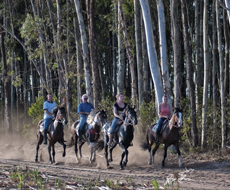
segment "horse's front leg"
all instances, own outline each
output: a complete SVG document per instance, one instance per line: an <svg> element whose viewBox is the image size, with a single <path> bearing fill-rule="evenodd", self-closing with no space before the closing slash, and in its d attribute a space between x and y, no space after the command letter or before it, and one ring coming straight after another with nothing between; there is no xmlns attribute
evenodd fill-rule
<svg viewBox="0 0 230 190"><path fill-rule="evenodd" d="M114 146L110 148L109 146L109 151L110 155L109 162L112 162L113 160L112 152L114 148L115 148L117 144L114 144Z"/></svg>
<svg viewBox="0 0 230 190"><path fill-rule="evenodd" d="M78 142L77 144L78 140L77 136L75 133L75 136L74 140L75 138L74 143L74 149L76 157L77 164L79 161L80 161L78 155Z"/></svg>
<svg viewBox="0 0 230 190"><path fill-rule="evenodd" d="M120 165L120 169L123 170L124 170L124 167L126 164L123 166L123 161L124 157L127 153L127 151L126 153L127 149L123 149L122 155L121 156ZM126 158L127 160L127 157Z"/></svg>
<svg viewBox="0 0 230 190"><path fill-rule="evenodd" d="M165 165L165 160L167 156L167 149L169 145L166 145L165 143L164 150L164 157L162 161L162 167L166 166Z"/></svg>
<svg viewBox="0 0 230 190"><path fill-rule="evenodd" d="M53 163L55 163L55 151L54 142L52 145L52 153L53 159Z"/></svg>
<svg viewBox="0 0 230 190"><path fill-rule="evenodd" d="M50 163L52 164L53 162L51 155L51 143L49 141L48 146L48 150Z"/></svg>
<svg viewBox="0 0 230 190"><path fill-rule="evenodd" d="M183 165L181 155L179 148L179 144L178 143L174 145L177 151L178 155L179 167L182 167Z"/></svg>
<svg viewBox="0 0 230 190"><path fill-rule="evenodd" d="M90 143L91 148L91 152L90 159L89 160L92 165L93 161L94 163L96 159L95 144L95 143Z"/></svg>
<svg viewBox="0 0 230 190"><path fill-rule="evenodd" d="M83 145L85 142L82 142L79 146L79 153L81 159L82 157L82 150L81 149Z"/></svg>
<svg viewBox="0 0 230 190"><path fill-rule="evenodd" d="M42 137L39 131L37 143L36 150L35 162L38 162L38 152L40 147L40 143L41 144L43 140L43 135Z"/></svg>
<svg viewBox="0 0 230 190"><path fill-rule="evenodd" d="M152 165L154 162L154 158L155 154L158 149L160 145L158 142L157 145L156 143L153 149L151 154L151 145L150 148L149 152L150 154L150 158L149 165Z"/></svg>
<svg viewBox="0 0 230 190"><path fill-rule="evenodd" d="M64 138L61 142L59 142L63 147L63 152L62 156L65 157L66 155L66 146L64 142Z"/></svg>
<svg viewBox="0 0 230 190"><path fill-rule="evenodd" d="M108 144L107 146L108 140L108 136L104 137L105 140L104 141L104 146L105 152L104 153L106 161L107 167L108 168L109 168L109 164L108 155Z"/></svg>

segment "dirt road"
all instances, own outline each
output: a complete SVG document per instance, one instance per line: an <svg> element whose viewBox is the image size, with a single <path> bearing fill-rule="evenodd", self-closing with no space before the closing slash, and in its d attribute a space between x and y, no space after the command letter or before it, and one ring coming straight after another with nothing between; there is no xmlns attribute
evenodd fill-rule
<svg viewBox="0 0 230 190"><path fill-rule="evenodd" d="M47 147L42 145L39 154L39 163L34 163L36 142L28 143L19 143L21 142L5 144L4 142L0 141L0 185L6 180L10 180L10 172L16 167L33 170L37 169L39 173L51 179L58 179L69 184L74 183L75 186L66 185L65 189L88 189L82 185L77 187L76 182L79 184L86 184L99 179L102 181L107 181L103 185L109 187L108 182L119 183L123 189L153 189L153 181L155 179L161 188L174 189L179 185L179 189L205 189L209 190L213 189L224 190L230 189L230 164L228 156L215 156L211 154L187 154L182 151L182 155L184 167L179 169L178 164L177 154L169 153L168 155L165 168L161 168L160 164L162 159L163 152L162 147L157 153L154 165L150 166L148 164L148 152L143 152L139 147L138 143L134 141L134 146L129 148L129 160L125 170L121 171L119 167L119 163L122 150L118 146L114 152L114 161L111 163L112 169L107 169L103 152L98 153L96 162L92 164L89 163L89 147L84 144L83 151L83 157L79 164L76 161L73 147L67 148L67 154L65 158L61 158L62 152L62 147L57 144L56 147L56 164L51 165L48 161ZM169 185L164 186L167 180ZM102 186L95 189L103 189ZM175 180L173 184L171 180ZM9 175L7 179L7 174Z"/></svg>

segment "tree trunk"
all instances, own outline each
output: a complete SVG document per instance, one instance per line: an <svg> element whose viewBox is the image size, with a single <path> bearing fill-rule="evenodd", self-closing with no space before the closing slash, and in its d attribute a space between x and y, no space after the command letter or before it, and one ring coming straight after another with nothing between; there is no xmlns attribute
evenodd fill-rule
<svg viewBox="0 0 230 190"><path fill-rule="evenodd" d="M125 52L123 46L123 40L121 34L122 30L121 32L121 20L119 19L122 19L118 16L118 60L119 64L118 69L117 81L117 85L118 89L117 88L118 93L124 93L124 89L125 73ZM120 14L120 9L118 9L118 14L119 16Z"/></svg>
<svg viewBox="0 0 230 190"><path fill-rule="evenodd" d="M96 40L95 29L94 12L96 0L86 0L88 1L87 5L88 5L87 11L88 17L88 24L89 38L90 56L92 68L93 82L93 98L94 96L93 103L94 105L97 109L100 99L100 93L101 91L100 84L99 65L97 57L97 48L96 44L97 44Z"/></svg>
<svg viewBox="0 0 230 190"><path fill-rule="evenodd" d="M126 25L122 7L121 0L118 0L118 4L119 14L120 19L123 32L125 44L126 50L129 60L131 75L131 83L132 101L134 105L137 99L137 93L136 76L134 66L134 58L131 52L132 52L130 43L130 39L128 39L127 25L126 27Z"/></svg>
<svg viewBox="0 0 230 190"><path fill-rule="evenodd" d="M160 101L161 101L163 94L163 89L162 80L158 63L157 58L156 52L155 45L152 28L152 24L150 10L148 1L144 0L140 0L142 11L144 22L146 35L148 54L149 62L150 66L150 70L154 84L157 101L156 102L156 106L158 107Z"/></svg>
<svg viewBox="0 0 230 190"><path fill-rule="evenodd" d="M229 12L230 9L230 0L225 0L225 4L226 6L229 10L227 11L229 23L230 25L230 11Z"/></svg>
<svg viewBox="0 0 230 190"><path fill-rule="evenodd" d="M76 11L78 17L79 29L80 27L81 40L83 53L84 69L85 78L86 92L87 93L89 98L89 102L92 102L93 99L92 92L91 82L90 71L89 54L87 40L85 28L85 26L79 2L79 0L74 0Z"/></svg>
<svg viewBox="0 0 230 190"><path fill-rule="evenodd" d="M140 5L138 0L134 0L134 11L135 29L135 33L136 57L137 64L138 80L138 96L139 108L141 107L143 100L143 66L142 53L141 55L142 50L141 36L141 26L140 9Z"/></svg>
<svg viewBox="0 0 230 190"><path fill-rule="evenodd" d="M217 111L216 113L217 107L217 82L216 84L217 78L217 53L218 55L217 46L217 36L216 19L216 11L215 6L216 2L214 1L213 0L212 12L213 16L212 39L213 44L212 47L212 64L213 62L212 71L212 87L213 105L213 125L212 148L214 148L213 146L215 141L216 133L217 123L216 125L217 119Z"/></svg>
<svg viewBox="0 0 230 190"><path fill-rule="evenodd" d="M190 43L189 45L190 40L190 36L188 32L188 25L186 7L186 0L181 0L182 17L183 29L183 34L184 46L186 55L187 71L187 77L189 88L190 105L191 109L191 120L192 124L191 129L193 141L193 145L194 147L197 146L198 138L198 132L196 124L196 113L195 94L195 86L193 80L192 61L192 56L191 58L192 53Z"/></svg>
<svg viewBox="0 0 230 190"><path fill-rule="evenodd" d="M161 61L161 65L162 75L163 81L164 93L168 98L168 105L169 103L171 110L171 114L172 112L172 106L171 91L171 87L169 77L169 71L167 63L167 50L166 37L165 24L165 20L164 9L163 0L157 0L158 16L159 33L160 39L160 44Z"/></svg>
<svg viewBox="0 0 230 190"><path fill-rule="evenodd" d="M208 50L208 35L207 37L208 29L208 17L207 19L208 0L205 0L204 3L204 9L203 14L204 12L203 21L203 45L204 51L203 49L204 55L204 76L203 91L203 95L202 114L202 130L201 143L201 147L204 148L205 148L207 144L206 141L206 129L207 109L208 90L208 76L209 70Z"/></svg>
<svg viewBox="0 0 230 190"><path fill-rule="evenodd" d="M216 11L217 27L218 45L219 56L220 74L220 87L221 111L221 121L222 137L222 141L221 145L223 149L224 148L226 147L226 129L225 112L225 100L224 83L224 64L222 50L222 34L220 20L219 7L219 3L220 2L216 1Z"/></svg>
<svg viewBox="0 0 230 190"><path fill-rule="evenodd" d="M181 44L181 38L182 38L181 34L180 30L181 31L179 24L178 4L178 0L170 0L171 10L171 31L173 51L174 70L174 107L181 107L180 101L181 99L181 93L180 95L181 90L180 89L182 80L181 78L182 74L181 67Z"/></svg>

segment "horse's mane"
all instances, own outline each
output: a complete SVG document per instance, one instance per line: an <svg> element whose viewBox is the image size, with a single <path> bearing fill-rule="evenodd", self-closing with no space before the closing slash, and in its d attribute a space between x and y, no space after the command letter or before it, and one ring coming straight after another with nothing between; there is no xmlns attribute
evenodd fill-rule
<svg viewBox="0 0 230 190"><path fill-rule="evenodd" d="M91 110L91 111L87 118L87 123L90 124L93 122L95 117L98 112L95 112L95 110Z"/></svg>
<svg viewBox="0 0 230 190"><path fill-rule="evenodd" d="M58 110L58 109L63 110L64 109L65 111L65 107L61 106L60 107L56 106L57 107L53 108L52 113L54 117L56 117Z"/></svg>

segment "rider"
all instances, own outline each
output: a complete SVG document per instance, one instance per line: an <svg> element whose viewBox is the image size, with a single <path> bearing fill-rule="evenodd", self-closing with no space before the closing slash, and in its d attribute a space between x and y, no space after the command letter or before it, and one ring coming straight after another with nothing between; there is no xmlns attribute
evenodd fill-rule
<svg viewBox="0 0 230 190"><path fill-rule="evenodd" d="M45 146L47 143L47 137L48 127L49 125L52 121L53 116L52 112L53 108L55 108L57 106L55 102L54 103L52 94L48 94L47 97L47 101L45 101L43 105L44 115L44 142Z"/></svg>
<svg viewBox="0 0 230 190"><path fill-rule="evenodd" d="M164 119L169 119L171 115L170 109L170 105L167 102L167 97L165 94L162 98L162 103L159 104L158 113L159 118L158 121L157 125L156 138L156 142L159 143L159 137L163 122L166 120Z"/></svg>
<svg viewBox="0 0 230 190"><path fill-rule="evenodd" d="M114 132L118 121L121 120L123 123L124 119L121 115L120 117L120 113L123 113L125 109L126 111L127 109L127 103L126 103L122 100L124 100L124 96L121 92L120 94L116 95L117 101L113 106L113 110L114 118L112 122L111 128L110 130L108 146L113 146L113 144Z"/></svg>
<svg viewBox="0 0 230 190"><path fill-rule="evenodd" d="M93 108L94 110L94 106L90 103L88 101L88 95L86 94L85 93L82 97L82 103L79 104L77 112L78 112L79 115L80 113L80 121L78 129L79 139L79 144L83 143L82 142L82 138L83 128L86 122L87 118L90 113Z"/></svg>

